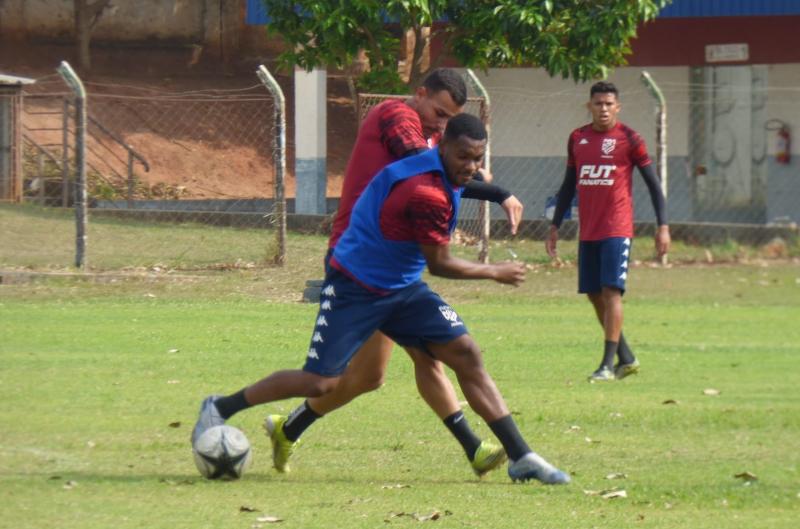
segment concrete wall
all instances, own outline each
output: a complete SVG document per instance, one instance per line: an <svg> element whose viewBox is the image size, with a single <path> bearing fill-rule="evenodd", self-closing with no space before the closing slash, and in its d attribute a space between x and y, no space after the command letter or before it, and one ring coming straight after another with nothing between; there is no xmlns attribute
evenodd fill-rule
<svg viewBox="0 0 800 529"><path fill-rule="evenodd" d="M202 43L215 46L238 33L241 27L240 2L233 0L154 0L119 1L111 3L114 7L105 11L92 33L92 40L137 43L153 43L157 41L176 43ZM0 35L24 37L35 40L56 40L72 38L74 23L73 0L0 0Z"/></svg>

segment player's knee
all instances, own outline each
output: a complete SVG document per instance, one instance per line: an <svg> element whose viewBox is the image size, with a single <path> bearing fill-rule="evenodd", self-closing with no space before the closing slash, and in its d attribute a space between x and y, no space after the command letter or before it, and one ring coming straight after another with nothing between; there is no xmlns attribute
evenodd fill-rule
<svg viewBox="0 0 800 529"><path fill-rule="evenodd" d="M483 368L482 352L478 344L472 339L467 337L467 339L459 339L454 344L454 354L456 365L450 366L455 370L471 370Z"/></svg>
<svg viewBox="0 0 800 529"><path fill-rule="evenodd" d="M360 373L357 382L354 386L355 390L354 393L357 395L376 390L383 386L384 382L384 371L373 366L372 368L364 370Z"/></svg>
<svg viewBox="0 0 800 529"><path fill-rule="evenodd" d="M319 376L310 381L308 385L307 396L312 398L321 397L333 391L338 386L339 378L337 377L323 377Z"/></svg>

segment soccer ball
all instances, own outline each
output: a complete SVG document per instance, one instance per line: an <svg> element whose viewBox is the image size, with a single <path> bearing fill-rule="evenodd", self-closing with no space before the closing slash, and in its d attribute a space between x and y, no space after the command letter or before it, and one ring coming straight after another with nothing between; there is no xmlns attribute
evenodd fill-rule
<svg viewBox="0 0 800 529"><path fill-rule="evenodd" d="M250 465L252 461L252 454L250 444L244 433L235 427L228 425L218 425L210 428L201 434L194 444L193 451L195 464L201 475L209 479L239 479Z"/></svg>

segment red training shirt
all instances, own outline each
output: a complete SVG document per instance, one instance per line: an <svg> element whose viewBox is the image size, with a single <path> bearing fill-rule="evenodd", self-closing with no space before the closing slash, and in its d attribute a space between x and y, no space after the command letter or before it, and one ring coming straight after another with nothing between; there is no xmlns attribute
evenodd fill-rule
<svg viewBox="0 0 800 529"><path fill-rule="evenodd" d="M382 206L379 219L381 232L386 239L398 241L413 241L418 243L439 246L448 244L450 239L449 224L453 213L452 206L441 176L436 173L424 173L399 182L392 190Z"/></svg>
<svg viewBox="0 0 800 529"><path fill-rule="evenodd" d="M611 129L602 133L594 130L590 124L574 130L568 139L568 167L576 169L580 232L580 241L594 241L612 237L633 237L632 173L634 167L644 167L651 163L644 140L631 128L619 122Z"/></svg>
<svg viewBox="0 0 800 529"><path fill-rule="evenodd" d="M402 100L396 99L383 102L370 110L360 127L346 170L338 209L332 225L332 231L329 241L329 248L333 248L349 224L351 212L357 200L374 176L387 165L402 158L410 150L430 148L438 142L438 134L429 140L424 137L422 126L418 113Z"/></svg>

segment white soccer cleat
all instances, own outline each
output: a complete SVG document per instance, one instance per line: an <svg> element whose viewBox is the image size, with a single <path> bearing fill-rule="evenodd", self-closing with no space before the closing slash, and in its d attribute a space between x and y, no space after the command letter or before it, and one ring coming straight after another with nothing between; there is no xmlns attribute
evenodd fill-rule
<svg viewBox="0 0 800 529"><path fill-rule="evenodd" d="M221 396L213 395L205 398L201 405L198 419L192 432L191 440L193 446L199 437L207 430L212 427L225 424L225 419L222 418L214 402Z"/></svg>
<svg viewBox="0 0 800 529"><path fill-rule="evenodd" d="M529 452L517 460L510 463L508 469L509 477L514 481L527 481L535 479L547 485L568 484L571 480L568 474L554 467L540 456L533 452Z"/></svg>

